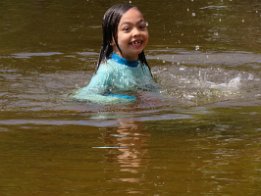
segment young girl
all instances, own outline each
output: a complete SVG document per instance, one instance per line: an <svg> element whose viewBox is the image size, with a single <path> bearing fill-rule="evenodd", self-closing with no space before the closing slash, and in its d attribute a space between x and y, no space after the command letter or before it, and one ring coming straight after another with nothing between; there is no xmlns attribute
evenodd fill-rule
<svg viewBox="0 0 261 196"><path fill-rule="evenodd" d="M153 79L143 51L148 42L149 37L147 28L148 24L141 13L138 8L129 4L117 4L107 10L103 18L102 28L103 32L103 40L96 71L89 84L75 93L73 97L79 100L86 100L98 103L108 103L131 102L135 101L137 97L130 95L139 90L148 91L153 91L157 89L157 86Z"/></svg>

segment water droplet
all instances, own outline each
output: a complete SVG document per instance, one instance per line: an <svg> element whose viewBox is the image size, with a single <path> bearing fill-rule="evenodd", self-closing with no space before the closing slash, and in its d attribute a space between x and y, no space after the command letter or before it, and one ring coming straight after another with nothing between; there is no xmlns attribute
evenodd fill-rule
<svg viewBox="0 0 261 196"><path fill-rule="evenodd" d="M129 1L129 4L132 4L132 1Z"/></svg>
<svg viewBox="0 0 261 196"><path fill-rule="evenodd" d="M200 46L198 45L196 45L195 48L196 51L200 49Z"/></svg>
<svg viewBox="0 0 261 196"><path fill-rule="evenodd" d="M191 9L187 8L187 12L191 11L189 10Z"/></svg>
<svg viewBox="0 0 261 196"><path fill-rule="evenodd" d="M245 21L245 19L242 19L241 22L244 23Z"/></svg>
<svg viewBox="0 0 261 196"><path fill-rule="evenodd" d="M192 14L192 17L195 17L196 15L196 13L194 11Z"/></svg>
<svg viewBox="0 0 261 196"><path fill-rule="evenodd" d="M223 21L221 20L223 19L219 18L219 22Z"/></svg>

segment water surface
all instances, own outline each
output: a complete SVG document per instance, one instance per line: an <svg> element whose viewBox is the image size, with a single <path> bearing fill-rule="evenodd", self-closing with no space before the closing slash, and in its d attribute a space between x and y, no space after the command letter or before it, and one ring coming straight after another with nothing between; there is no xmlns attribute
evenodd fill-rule
<svg viewBox="0 0 261 196"><path fill-rule="evenodd" d="M13 1L1 0L0 5L0 111L0 195L123 195L127 194L146 195L183 195L187 194L218 195L259 195L261 191L261 125L261 55L260 51L261 13L261 3L257 0L249 2L242 1L160 1L132 1L140 7L149 22L150 40L146 53L153 75L161 87L161 97L145 92L138 92L138 101L132 104L100 105L72 100L70 96L75 90L87 84L93 73L98 56L101 38L100 25L102 16L107 7L119 1L41 1Z"/></svg>

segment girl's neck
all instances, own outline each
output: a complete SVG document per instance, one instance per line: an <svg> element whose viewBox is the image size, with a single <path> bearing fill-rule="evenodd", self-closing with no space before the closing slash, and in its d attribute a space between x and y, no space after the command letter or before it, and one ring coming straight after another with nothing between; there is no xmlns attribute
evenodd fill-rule
<svg viewBox="0 0 261 196"><path fill-rule="evenodd" d="M117 63L126 65L130 67L136 67L138 66L139 62L138 60L129 60L121 56L120 55L113 52L111 56L111 59L117 62Z"/></svg>

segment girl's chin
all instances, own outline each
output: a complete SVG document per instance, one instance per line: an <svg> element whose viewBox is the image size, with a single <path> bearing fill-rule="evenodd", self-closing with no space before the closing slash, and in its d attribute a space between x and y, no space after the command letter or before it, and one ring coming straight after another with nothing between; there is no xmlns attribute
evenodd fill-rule
<svg viewBox="0 0 261 196"><path fill-rule="evenodd" d="M141 51L145 48L144 47L143 45L138 46L134 46L132 45L130 46L131 50L137 51Z"/></svg>
<svg viewBox="0 0 261 196"><path fill-rule="evenodd" d="M133 50L129 53L133 53L131 54L138 56L141 52L142 54L142 52L144 48L140 48L138 49L131 49Z"/></svg>
<svg viewBox="0 0 261 196"><path fill-rule="evenodd" d="M139 54L141 54L144 48L136 49L132 49L134 48L130 49L132 50L126 51L125 55L123 55L126 59L131 60L138 60Z"/></svg>

